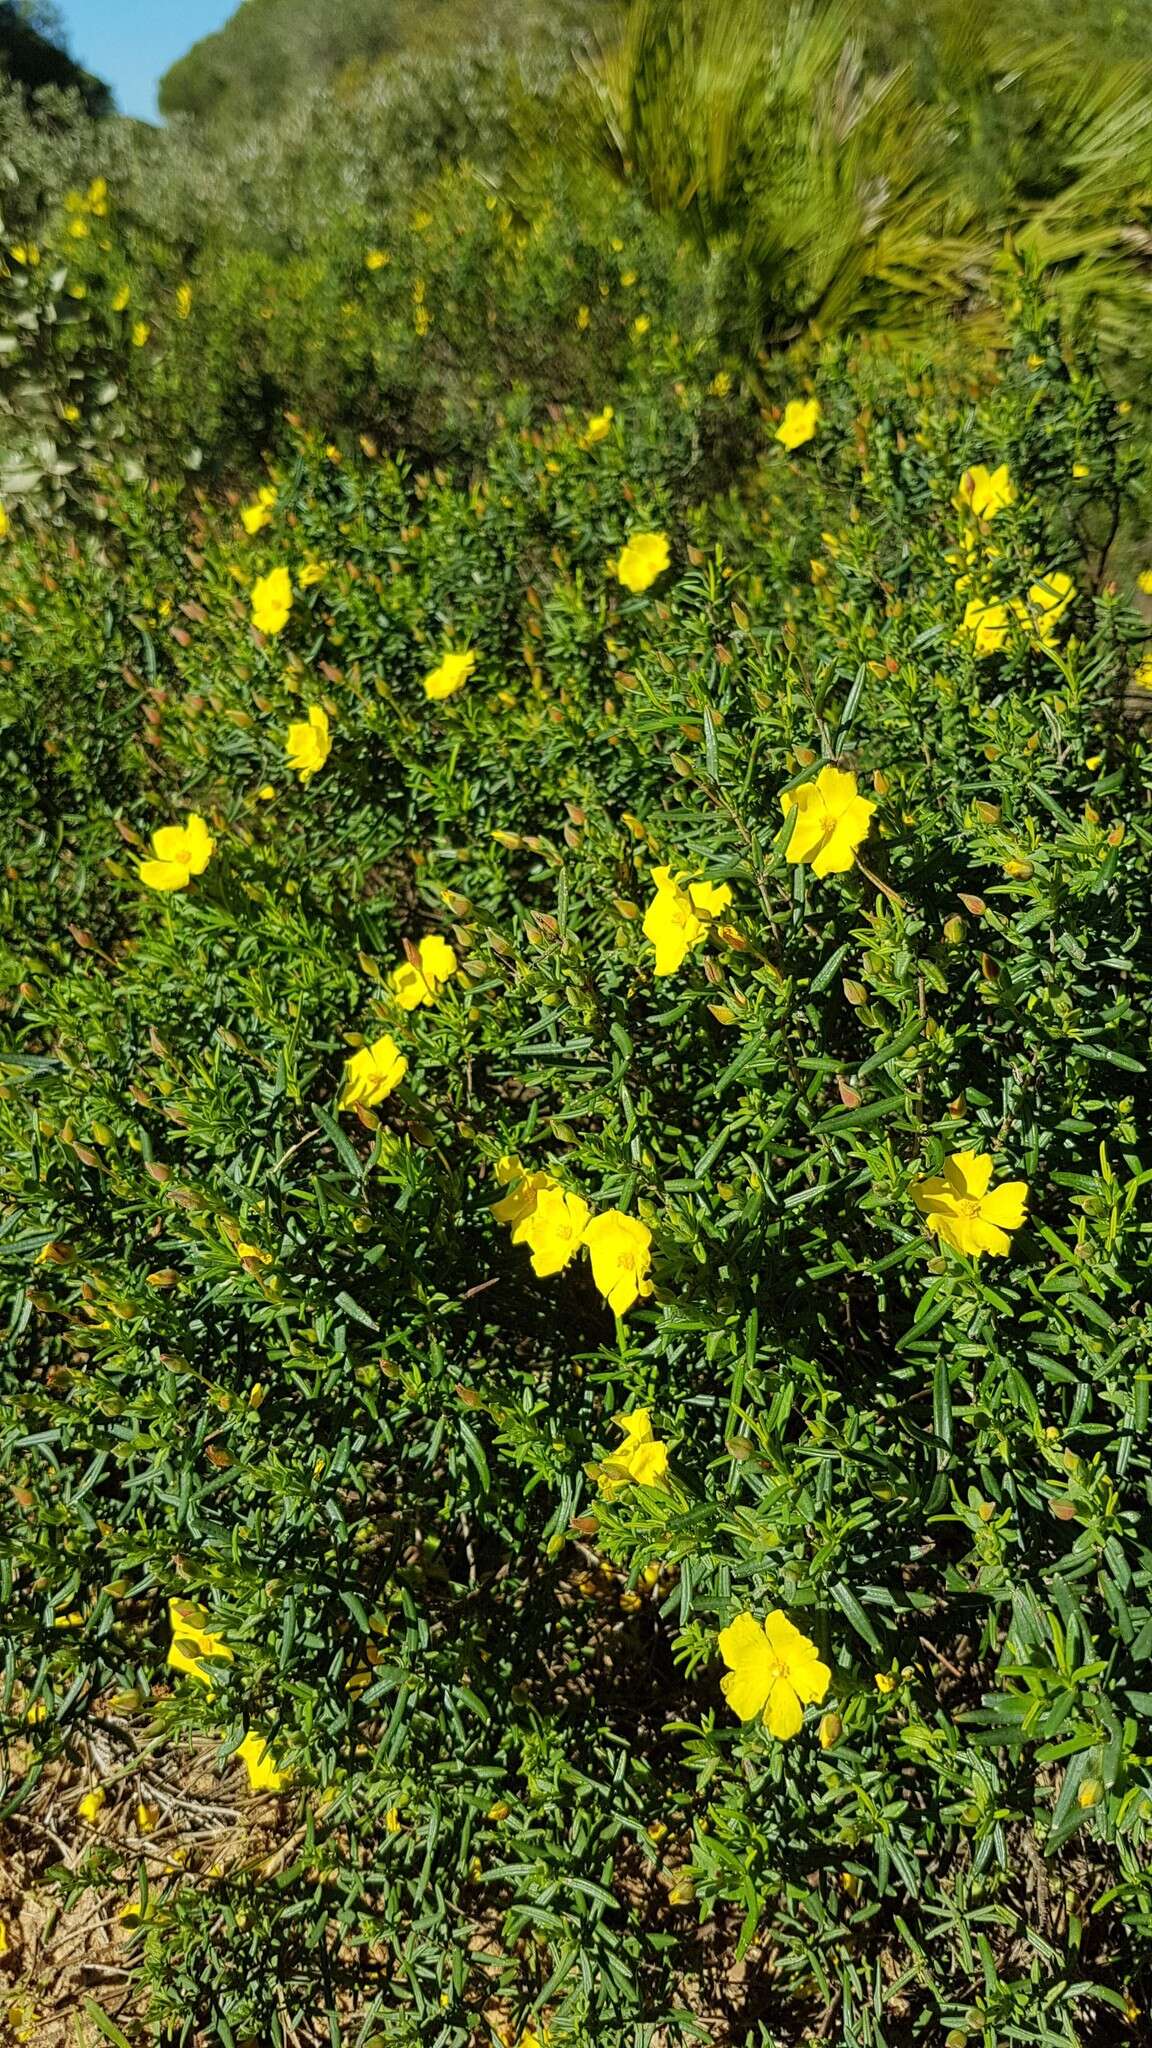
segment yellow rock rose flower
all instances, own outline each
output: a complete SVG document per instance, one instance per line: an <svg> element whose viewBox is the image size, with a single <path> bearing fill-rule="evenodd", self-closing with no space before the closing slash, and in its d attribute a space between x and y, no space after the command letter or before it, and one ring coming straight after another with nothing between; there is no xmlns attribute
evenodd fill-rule
<svg viewBox="0 0 1152 2048"><path fill-rule="evenodd" d="M590 416L581 440L581 445L586 449L606 439L610 433L614 416L614 408L608 404L600 413Z"/></svg>
<svg viewBox="0 0 1152 2048"><path fill-rule="evenodd" d="M791 452L814 438L822 416L822 408L818 399L813 398L806 400L792 399L786 404L783 417L773 438Z"/></svg>
<svg viewBox="0 0 1152 2048"><path fill-rule="evenodd" d="M459 690L475 671L477 657L473 650L447 653L438 666L424 677L423 686L427 698L432 701L439 701L447 698Z"/></svg>
<svg viewBox="0 0 1152 2048"><path fill-rule="evenodd" d="M1011 479L1007 464L1002 464L992 472L984 464L975 464L965 471L953 502L958 509L969 512L977 519L992 520L998 512L1017 502L1017 490Z"/></svg>
<svg viewBox="0 0 1152 2048"><path fill-rule="evenodd" d="M584 1241L590 1253L595 1284L616 1316L623 1316L636 1301L653 1293L648 1275L651 1261L651 1233L643 1222L614 1208L593 1217L585 1227Z"/></svg>
<svg viewBox="0 0 1152 2048"><path fill-rule="evenodd" d="M678 970L690 950L706 936L712 920L732 903L732 893L728 885L716 885L706 881L686 882L665 865L649 870L657 891L645 913L642 930L655 949L654 973L661 978Z"/></svg>
<svg viewBox="0 0 1152 2048"><path fill-rule="evenodd" d="M997 1257L1007 1256L1011 1248L1009 1233L1020 1227L1025 1219L1029 1188L1025 1181L1012 1181L990 1188L993 1166L990 1155L964 1151L948 1157L941 1177L931 1177L915 1183L910 1191L917 1208L925 1218L928 1229L960 1254L977 1258L986 1252Z"/></svg>
<svg viewBox="0 0 1152 2048"><path fill-rule="evenodd" d="M1011 633L1012 613L1008 605L1002 602L973 598L967 602L960 630L974 637L976 655L982 657L1002 650L1008 643Z"/></svg>
<svg viewBox="0 0 1152 2048"><path fill-rule="evenodd" d="M420 941L418 949L419 961L417 965L408 959L390 975L390 985L401 1007L408 1011L434 1002L442 987L459 970L456 956L450 945L438 934L431 934Z"/></svg>
<svg viewBox="0 0 1152 2048"><path fill-rule="evenodd" d="M154 858L141 862L140 879L147 888L162 892L172 892L186 888L192 876L201 874L206 868L216 846L200 814L189 813L184 824L161 827L153 832L151 839Z"/></svg>
<svg viewBox="0 0 1152 2048"><path fill-rule="evenodd" d="M594 1468L599 1491L608 1498L630 1485L658 1486L665 1480L668 1468L668 1447L653 1435L650 1413L647 1409L640 1409L617 1419L615 1425L622 1433L624 1440L615 1452Z"/></svg>
<svg viewBox="0 0 1152 2048"><path fill-rule="evenodd" d="M289 766L298 773L301 784L305 784L323 767L330 755L331 747L329 719L323 707L313 703L309 708L307 719L290 723L287 736L286 747Z"/></svg>
<svg viewBox="0 0 1152 2048"><path fill-rule="evenodd" d="M279 1770L265 1738L253 1731L248 1731L234 1754L245 1764L252 1793L263 1791L278 1793L289 1784L288 1775Z"/></svg>
<svg viewBox="0 0 1152 2048"><path fill-rule="evenodd" d="M761 1718L771 1734L782 1741L798 1733L804 1721L804 1705L823 1701L831 1681L831 1670L821 1661L816 1646L777 1608L760 1624L751 1613L742 1613L718 1636L718 1647L730 1673L720 1683L729 1705L743 1722Z"/></svg>
<svg viewBox="0 0 1152 2048"><path fill-rule="evenodd" d="M293 602L293 592L289 571L283 567L276 567L255 582L251 591L252 624L263 633L272 637L282 631L288 620Z"/></svg>
<svg viewBox="0 0 1152 2048"><path fill-rule="evenodd" d="M370 1046L361 1047L346 1063L345 1079L339 1105L342 1110L360 1105L370 1109L391 1094L403 1079L408 1067L407 1060L390 1034L386 1034Z"/></svg>
<svg viewBox="0 0 1152 2048"><path fill-rule="evenodd" d="M245 530L250 536L254 536L268 524L277 501L277 490L271 486L264 486L253 500L241 508L240 517Z"/></svg>
<svg viewBox="0 0 1152 2048"><path fill-rule="evenodd" d="M855 774L829 765L823 766L814 780L781 794L781 806L786 818L794 811L797 815L784 853L788 862L811 865L814 874L819 877L851 870L857 851L867 837L875 804L859 795Z"/></svg>
<svg viewBox="0 0 1152 2048"><path fill-rule="evenodd" d="M615 570L618 581L635 594L643 593L669 568L671 558L668 537L662 532L633 534L619 554Z"/></svg>
<svg viewBox="0 0 1152 2048"><path fill-rule="evenodd" d="M495 1172L498 1183L510 1191L490 1208L495 1220L513 1227L513 1242L517 1242L516 1229L532 1214L541 1191L559 1185L547 1171L528 1172L517 1155L504 1155L496 1164Z"/></svg>
<svg viewBox="0 0 1152 2048"><path fill-rule="evenodd" d="M208 1612L195 1603L170 1598L168 1605L172 1638L167 1657L169 1667L192 1676L211 1691L213 1674L204 1666L204 1658L224 1662L233 1662L233 1653L220 1636L210 1629Z"/></svg>
<svg viewBox="0 0 1152 2048"><path fill-rule="evenodd" d="M536 1188L532 1206L516 1224L513 1230L513 1242L529 1244L533 1269L539 1278L547 1277L564 1270L583 1242L590 1215L589 1207L580 1195L552 1183Z"/></svg>

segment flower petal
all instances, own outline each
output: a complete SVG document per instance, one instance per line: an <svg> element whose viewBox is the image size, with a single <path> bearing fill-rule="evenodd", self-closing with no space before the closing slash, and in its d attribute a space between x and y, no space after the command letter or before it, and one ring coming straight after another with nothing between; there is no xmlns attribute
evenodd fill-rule
<svg viewBox="0 0 1152 2048"><path fill-rule="evenodd" d="M979 1199L985 1194L991 1179L993 1168L993 1161L990 1155L968 1151L961 1151L950 1156L945 1165L944 1177L959 1198Z"/></svg>
<svg viewBox="0 0 1152 2048"><path fill-rule="evenodd" d="M721 1688L729 1704L742 1721L753 1720L766 1705L774 1680L776 1661L762 1628L750 1613L740 1615L718 1635L718 1646L721 1656L730 1668L730 1675L721 1680Z"/></svg>
<svg viewBox="0 0 1152 2048"><path fill-rule="evenodd" d="M788 1678L776 1678L771 1687L765 1707L763 1718L770 1733L779 1740L786 1740L798 1733L803 1724L803 1709L795 1689Z"/></svg>
<svg viewBox="0 0 1152 2048"><path fill-rule="evenodd" d="M989 1190L981 1201L980 1213L983 1220L1004 1230L1012 1230L1020 1227L1026 1218L1029 1190L1028 1183L1024 1181L1015 1181L1002 1184Z"/></svg>

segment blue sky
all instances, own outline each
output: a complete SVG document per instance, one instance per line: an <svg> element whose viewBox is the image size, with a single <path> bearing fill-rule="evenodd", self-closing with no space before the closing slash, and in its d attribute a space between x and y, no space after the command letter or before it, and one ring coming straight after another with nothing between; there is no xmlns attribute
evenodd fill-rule
<svg viewBox="0 0 1152 2048"><path fill-rule="evenodd" d="M198 39L220 27L235 10L239 0L60 0L60 9L67 26L70 50L77 60L112 86L120 111L147 119L156 118L156 86L164 71Z"/></svg>

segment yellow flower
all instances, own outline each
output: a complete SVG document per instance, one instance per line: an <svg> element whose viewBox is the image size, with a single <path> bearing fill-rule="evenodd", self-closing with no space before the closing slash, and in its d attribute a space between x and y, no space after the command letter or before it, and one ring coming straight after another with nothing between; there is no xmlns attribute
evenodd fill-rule
<svg viewBox="0 0 1152 2048"><path fill-rule="evenodd" d="M1017 600L1013 609L1024 630L1034 634L1045 645L1054 641L1057 626L1075 598L1075 586L1071 577L1063 571L1054 571L1029 588L1026 601Z"/></svg>
<svg viewBox="0 0 1152 2048"><path fill-rule="evenodd" d="M112 311L119 312L125 310L130 301L130 288L127 284L123 284L117 290L112 299Z"/></svg>
<svg viewBox="0 0 1152 2048"><path fill-rule="evenodd" d="M454 951L439 934L430 934L419 942L419 965L407 960L390 975L390 985L401 1007L407 1010L433 1003L447 980L456 974L458 964Z"/></svg>
<svg viewBox="0 0 1152 2048"><path fill-rule="evenodd" d="M513 1226L513 1242L523 1241L516 1236L516 1229L533 1214L539 1194L558 1185L547 1171L528 1172L517 1155L503 1155L496 1165L495 1172L498 1183L510 1191L491 1207L491 1212L496 1221Z"/></svg>
<svg viewBox="0 0 1152 2048"><path fill-rule="evenodd" d="M193 301L193 291L191 285L187 282L183 282L177 287L176 296L176 305L178 314L181 319L185 319L189 317Z"/></svg>
<svg viewBox="0 0 1152 2048"><path fill-rule="evenodd" d="M581 447L589 448L607 438L610 433L614 416L614 408L608 404L600 413L589 416L584 434L581 441Z"/></svg>
<svg viewBox="0 0 1152 2048"><path fill-rule="evenodd" d="M135 323L132 330L132 345L137 348L143 348L147 343L150 337L151 331L150 325L142 320Z"/></svg>
<svg viewBox="0 0 1152 2048"><path fill-rule="evenodd" d="M823 411L818 399L813 398L806 400L791 399L786 405L782 420L773 437L791 452L814 438Z"/></svg>
<svg viewBox="0 0 1152 2048"><path fill-rule="evenodd" d="M373 1107L393 1092L407 1073L408 1063L391 1034L386 1034L370 1046L362 1047L346 1063L345 1081L339 1107L344 1109L356 1106Z"/></svg>
<svg viewBox="0 0 1152 2048"><path fill-rule="evenodd" d="M89 231L87 222L81 218L75 218L69 224L68 232L72 239L82 239L88 237Z"/></svg>
<svg viewBox="0 0 1152 2048"><path fill-rule="evenodd" d="M623 1433L624 1442L595 1468L598 1490L609 1498L628 1485L659 1486L665 1479L668 1468L667 1446L653 1436L649 1410L640 1409L616 1420L616 1427Z"/></svg>
<svg viewBox="0 0 1152 2048"><path fill-rule="evenodd" d="M160 827L152 835L153 858L140 863L140 879L146 887L163 892L186 889L192 876L204 872L214 851L215 843L209 834L204 819L198 814L189 812L185 824Z"/></svg>
<svg viewBox="0 0 1152 2048"><path fill-rule="evenodd" d="M578 309L576 320L576 324L579 331L586 331L590 323L590 309L586 304L582 304Z"/></svg>
<svg viewBox="0 0 1152 2048"><path fill-rule="evenodd" d="M268 524L277 501L277 490L271 486L263 486L257 494L256 498L242 508L240 516L245 530L250 536L254 536Z"/></svg>
<svg viewBox="0 0 1152 2048"><path fill-rule="evenodd" d="M516 1223L512 1234L514 1243L527 1243L530 1249L532 1267L538 1277L548 1277L563 1270L583 1243L590 1214L588 1206L581 1196L551 1183L536 1189L531 1209Z"/></svg>
<svg viewBox="0 0 1152 2048"><path fill-rule="evenodd" d="M459 690L474 672L477 658L473 650L462 652L450 652L445 655L438 666L424 677L423 686L427 699L440 702Z"/></svg>
<svg viewBox="0 0 1152 2048"><path fill-rule="evenodd" d="M826 764L814 780L782 793L781 806L786 818L795 810L797 816L786 847L786 859L791 863L810 864L816 877L850 871L857 851L866 839L876 804L860 796L854 774Z"/></svg>
<svg viewBox="0 0 1152 2048"><path fill-rule="evenodd" d="M108 192L107 182L103 176L99 176L90 183L87 195L87 203L91 211L98 215L105 211Z"/></svg>
<svg viewBox="0 0 1152 2048"><path fill-rule="evenodd" d="M718 886L708 882L689 882L685 888L669 867L663 866L649 870L657 891L645 914L641 930L655 948L654 972L659 977L670 975L678 970L689 951L706 936L710 920L731 904L733 894L727 885Z"/></svg>
<svg viewBox="0 0 1152 2048"><path fill-rule="evenodd" d="M288 1781L287 1775L279 1770L265 1737L249 1730L234 1754L244 1763L248 1773L251 1792L268 1791L277 1793L284 1789Z"/></svg>
<svg viewBox="0 0 1152 2048"><path fill-rule="evenodd" d="M984 1251L994 1256L1006 1256L1011 1249L1008 1233L1020 1227L1025 1218L1029 1184L1020 1180L989 1188L994 1163L989 1155L965 1151L949 1156L942 1175L914 1183L911 1192L915 1205L926 1219L928 1228L959 1253L979 1257Z"/></svg>
<svg viewBox="0 0 1152 2048"><path fill-rule="evenodd" d="M595 1284L616 1315L623 1316L636 1300L652 1294L652 1285L648 1277L651 1260L651 1233L643 1222L613 1208L594 1217L585 1228L584 1241L590 1253Z"/></svg>
<svg viewBox="0 0 1152 2048"><path fill-rule="evenodd" d="M189 1674L211 1690L213 1677L201 1661L206 1658L226 1662L233 1662L233 1653L220 1637L208 1628L209 1617L203 1608L195 1604L169 1598L169 1620L172 1636L167 1661L170 1668Z"/></svg>
<svg viewBox="0 0 1152 2048"><path fill-rule="evenodd" d="M300 588L310 588L320 583L328 572L328 564L320 561L311 560L302 565L297 574L297 582Z"/></svg>
<svg viewBox="0 0 1152 2048"><path fill-rule="evenodd" d="M976 464L967 469L961 479L957 494L953 501L957 509L969 511L977 519L992 520L999 511L1016 503L1017 492L1005 463L990 472L984 464Z"/></svg>
<svg viewBox="0 0 1152 2048"><path fill-rule="evenodd" d="M1082 480L1086 478L1090 475L1090 470L1088 465L1082 462L1077 462L1073 464L1072 475L1075 480Z"/></svg>
<svg viewBox="0 0 1152 2048"><path fill-rule="evenodd" d="M367 269L372 272L379 271L391 261L390 253L377 247L367 251L365 258L365 264Z"/></svg>
<svg viewBox="0 0 1152 2048"><path fill-rule="evenodd" d="M650 330L651 324L650 316L643 314L636 316L632 324L632 331L637 338L641 338Z"/></svg>
<svg viewBox="0 0 1152 2048"><path fill-rule="evenodd" d="M670 548L667 536L661 532L645 532L632 535L620 553L615 570L618 581L637 595L648 589L670 565Z"/></svg>
<svg viewBox="0 0 1152 2048"><path fill-rule="evenodd" d="M70 403L62 406L61 411L63 419L71 424L77 422L81 416L79 407Z"/></svg>
<svg viewBox="0 0 1152 2048"><path fill-rule="evenodd" d="M877 1691L882 1695L889 1695L895 1691L898 1681L891 1673L877 1671L874 1675L874 1681Z"/></svg>
<svg viewBox="0 0 1152 2048"><path fill-rule="evenodd" d="M0 503L0 539L6 538L10 530L10 519L8 514L2 503Z"/></svg>
<svg viewBox="0 0 1152 2048"><path fill-rule="evenodd" d="M1137 585L1142 594L1152 595L1152 568L1141 571L1137 578Z"/></svg>
<svg viewBox="0 0 1152 2048"><path fill-rule="evenodd" d="M313 704L309 706L307 720L294 721L289 724L286 745L289 766L298 773L301 784L305 784L325 765L331 750L330 728L328 716L321 705Z"/></svg>
<svg viewBox="0 0 1152 2048"><path fill-rule="evenodd" d="M98 1786L83 1796L79 1802L77 1810L80 1818L90 1826L94 1825L106 1801L106 1791Z"/></svg>
<svg viewBox="0 0 1152 2048"><path fill-rule="evenodd" d="M251 590L252 624L265 635L277 635L287 623L293 601L293 592L288 569L279 566L255 582Z"/></svg>
<svg viewBox="0 0 1152 2048"><path fill-rule="evenodd" d="M732 376L727 370L720 370L713 378L708 388L711 395L722 398L728 395L732 388Z"/></svg>
<svg viewBox="0 0 1152 2048"><path fill-rule="evenodd" d="M1143 656L1131 678L1131 686L1139 690L1152 692L1152 650L1148 650Z"/></svg>
<svg viewBox="0 0 1152 2048"><path fill-rule="evenodd" d="M1005 603L973 598L968 600L961 626L962 631L974 637L976 655L982 656L1002 650L1008 642L1011 630L1011 611Z"/></svg>
<svg viewBox="0 0 1152 2048"><path fill-rule="evenodd" d="M798 1733L804 1721L804 1704L823 1701L831 1680L831 1670L820 1659L815 1645L790 1622L781 1610L775 1608L761 1625L751 1613L742 1613L718 1636L718 1647L730 1673L720 1683L729 1705L743 1722L762 1718L770 1733L782 1741Z"/></svg>

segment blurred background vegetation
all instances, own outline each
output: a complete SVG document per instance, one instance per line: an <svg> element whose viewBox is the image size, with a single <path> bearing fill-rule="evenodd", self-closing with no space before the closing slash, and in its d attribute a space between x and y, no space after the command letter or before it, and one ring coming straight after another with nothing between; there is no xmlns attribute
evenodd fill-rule
<svg viewBox="0 0 1152 2048"><path fill-rule="evenodd" d="M1152 63L1147 0L1121 8L983 7L978 0L887 0L866 17L837 0L639 0L626 12L602 0L568 0L546 10L445 0L349 0L335 25L307 0L247 0L225 28L193 48L162 82L165 130L111 117L92 80L34 89L16 54L0 113L0 228L10 251L31 237L53 257L37 268L8 260L0 277L0 493L13 500L85 470L108 437L133 443L144 460L226 470L278 440L287 407L357 432L376 426L430 456L482 446L492 404L521 395L528 407L596 398L594 373L622 363L633 308L591 258L624 217L645 237L661 329L707 346L762 401L778 358L864 328L901 341L963 325L968 349L996 348L1020 282L1043 280L1071 339L1091 337L1119 367L1146 359L1152 282ZM64 202L100 166L116 197L104 232L85 240ZM492 262L493 212L520 246L517 291L470 288L500 271ZM156 301L183 279L197 284L192 319L166 325ZM415 350L409 313L417 285L441 310ZM7 7L11 53L52 29ZM411 220L428 213L434 277L414 261ZM365 246L379 244L390 261L388 277L364 278ZM594 323L589 347L574 346L580 306ZM132 346L146 307L151 346ZM129 287L133 319L109 310Z"/></svg>

